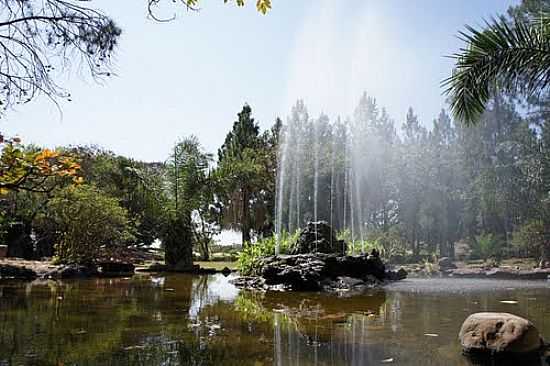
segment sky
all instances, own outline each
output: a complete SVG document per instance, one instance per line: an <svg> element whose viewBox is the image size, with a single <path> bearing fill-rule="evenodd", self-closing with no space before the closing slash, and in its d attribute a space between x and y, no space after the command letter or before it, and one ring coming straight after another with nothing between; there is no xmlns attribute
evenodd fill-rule
<svg viewBox="0 0 550 366"><path fill-rule="evenodd" d="M0 119L0 130L9 136L18 135L26 142L49 147L74 144L93 144L133 158L149 161L165 161L174 143L185 136L196 135L207 151L216 152L245 102L252 107L254 117L262 129L269 128L278 116L285 120L297 99L303 99L312 118L324 112L331 117L351 115L363 91L375 97L380 107L385 107L398 126L402 124L408 108L412 106L423 124L428 128L446 102L439 82L450 75L453 63L448 57L462 47L456 33L467 24L482 26L483 20L502 13L519 1L503 0L273 0L273 8L266 16L256 12L253 0L243 9L219 0L203 0L200 12L189 12L173 7L161 9L161 15L168 17L177 12L176 20L166 23L157 23L147 17L146 0L132 1L93 0L89 4L101 9L116 21L123 31L114 64L116 75L99 84L76 72L61 76L62 84L72 93L72 101L61 101L62 113L44 96L10 111Z"/></svg>

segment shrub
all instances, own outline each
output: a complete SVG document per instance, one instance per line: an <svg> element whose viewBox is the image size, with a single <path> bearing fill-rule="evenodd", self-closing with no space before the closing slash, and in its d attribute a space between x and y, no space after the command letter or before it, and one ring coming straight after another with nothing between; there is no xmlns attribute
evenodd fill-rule
<svg viewBox="0 0 550 366"><path fill-rule="evenodd" d="M518 230L513 233L512 243L516 248L530 256L537 258L541 256L543 247L545 243L544 226L542 220L533 220L521 226Z"/></svg>
<svg viewBox="0 0 550 366"><path fill-rule="evenodd" d="M272 236L258 241L258 242L244 246L242 251L239 255L237 263L237 268L242 275L257 275L260 269L261 259L263 257L275 255L275 249L277 241L276 237ZM281 234L280 243L280 254L285 254L289 252L292 247L296 242L300 232L298 232L291 234L285 232Z"/></svg>
<svg viewBox="0 0 550 366"><path fill-rule="evenodd" d="M385 232L373 232L367 235L367 237L364 241L358 240L352 241L352 236L350 230L346 229L339 232L337 235L338 240L344 240L348 245L348 255L355 254L362 252L369 253L375 248L383 258L388 260L396 256L404 256L407 254L406 249L406 244L396 230L392 230Z"/></svg>
<svg viewBox="0 0 550 366"><path fill-rule="evenodd" d="M59 261L65 263L78 263L87 264L96 261L100 254L101 249L105 249L106 253L112 252L130 243L134 238L131 232L127 211L120 206L117 199L107 196L95 187L88 185L68 187L57 193L48 205L48 209L54 220L58 234L56 248L56 256Z"/></svg>
<svg viewBox="0 0 550 366"><path fill-rule="evenodd" d="M499 238L494 235L489 233L490 234L484 234L478 235L475 239L471 244L472 254L471 252L471 257L475 259L477 258L485 260L485 261L490 258L500 259L502 252L502 242Z"/></svg>

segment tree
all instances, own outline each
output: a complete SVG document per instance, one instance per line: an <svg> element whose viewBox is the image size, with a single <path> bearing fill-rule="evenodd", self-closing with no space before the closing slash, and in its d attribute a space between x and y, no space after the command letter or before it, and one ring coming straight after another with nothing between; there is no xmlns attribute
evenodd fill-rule
<svg viewBox="0 0 550 366"><path fill-rule="evenodd" d="M0 100L5 110L14 104L25 103L42 93L55 102L59 98L71 98L69 94L58 84L56 78L72 65L84 66L95 79L110 75L110 61L121 33L120 28L108 17L99 11L82 5L83 1L71 0L1 0L0 5L0 54L2 61L0 65L0 87L2 100Z"/></svg>
<svg viewBox="0 0 550 366"><path fill-rule="evenodd" d="M238 120L234 122L232 130L227 135L224 143L218 152L218 162L220 173L223 178L225 189L225 200L227 204L226 210L230 208L234 209L236 213L235 217L241 228L243 246L251 241L251 223L250 210L253 203L253 193L259 191L265 184L266 177L265 164L268 155L263 147L259 132L259 126L255 123L250 106L246 104L238 115Z"/></svg>
<svg viewBox="0 0 550 366"><path fill-rule="evenodd" d="M537 20L520 17L515 17L509 22L504 16L486 23L486 28L481 30L470 26L466 26L466 31L459 33L467 45L454 55L456 62L452 76L443 82L450 99L451 111L455 117L467 124L476 123L483 112L495 88L513 93L521 89L528 95L533 95L546 89L550 80L550 13L545 12Z"/></svg>
<svg viewBox="0 0 550 366"><path fill-rule="evenodd" d="M97 188L89 185L82 185L77 187L72 186L61 190L48 204L48 209L57 227L58 239L56 247L58 260L65 263L91 264L98 260L103 253L109 257L125 247L134 240L126 210L120 206L118 200L107 196Z"/></svg>
<svg viewBox="0 0 550 366"><path fill-rule="evenodd" d="M115 51L122 31L112 19L99 10L83 5L86 0L0 0L0 54L2 61L0 65L0 104L6 110L14 105L29 102L39 95L44 94L55 103L61 98L70 100L71 95L59 83L59 76L67 72L71 66L85 67L95 81L111 75L111 59ZM176 3L176 1L156 0L146 0L150 16L157 21L171 20L160 18L155 12L160 4ZM271 7L271 0L256 0L256 9L264 15ZM200 0L179 0L187 10L199 10ZM238 6L245 6L245 0L234 0ZM225 4L231 0L224 0Z"/></svg>
<svg viewBox="0 0 550 366"><path fill-rule="evenodd" d="M205 152L196 136L190 136L182 140L175 145L173 154L168 165L169 177L174 200L175 210L177 214L185 217L185 222L190 223L193 234L192 241L197 244L203 260L209 260L209 245L213 237L218 231L220 206L217 197L217 176L211 172L212 155Z"/></svg>
<svg viewBox="0 0 550 366"><path fill-rule="evenodd" d="M167 19L161 18L156 14L156 10L160 5L169 2L165 0L147 0L149 13L152 18L158 21L168 21L173 20L175 16ZM169 1L172 3L180 3L188 10L196 11L199 10L201 0L181 0L177 2L175 1ZM266 14L271 8L271 0L256 0L256 9L263 14ZM246 1L244 0L222 0L226 3L230 2L234 2L240 7L244 6Z"/></svg>
<svg viewBox="0 0 550 366"><path fill-rule="evenodd" d="M21 145L18 138L12 139L0 142L2 146L2 153L0 157L0 196L12 191L14 192L25 191L40 193L46 193L50 192L60 184L60 181L72 180L78 183L82 182L82 178L78 175L80 166L71 155L58 152L47 149L27 149Z"/></svg>
<svg viewBox="0 0 550 366"><path fill-rule="evenodd" d="M455 55L456 63L452 76L443 82L450 97L452 113L468 126L478 122L495 90L499 93L504 92L514 95L521 94L528 97L542 96L540 106L547 106L547 89L550 78L550 29L549 4L538 2L538 16L534 14L534 4L529 0L521 5L510 9L511 20L502 17L486 24L486 29L480 30L468 26L467 31L460 33L468 46ZM550 255L550 217L546 216L549 192L545 190L539 198L542 205L540 211L543 218L546 239L542 251L541 265L545 265ZM543 140L545 132L543 128Z"/></svg>

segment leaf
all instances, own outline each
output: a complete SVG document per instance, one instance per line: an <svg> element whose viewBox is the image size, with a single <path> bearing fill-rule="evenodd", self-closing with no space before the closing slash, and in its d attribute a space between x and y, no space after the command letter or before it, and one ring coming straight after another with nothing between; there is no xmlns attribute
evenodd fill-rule
<svg viewBox="0 0 550 366"><path fill-rule="evenodd" d="M500 303L507 304L518 304L518 301L512 300L501 300Z"/></svg>
<svg viewBox="0 0 550 366"><path fill-rule="evenodd" d="M271 9L271 0L257 0L257 2L256 6L258 11L265 15L267 12L267 11Z"/></svg>

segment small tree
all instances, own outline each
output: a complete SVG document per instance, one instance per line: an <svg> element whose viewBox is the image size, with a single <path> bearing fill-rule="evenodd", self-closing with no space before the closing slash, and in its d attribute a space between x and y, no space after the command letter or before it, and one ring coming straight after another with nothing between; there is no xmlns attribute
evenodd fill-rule
<svg viewBox="0 0 550 366"><path fill-rule="evenodd" d="M108 253L124 247L131 242L134 238L131 232L127 211L119 205L118 200L107 196L92 185L82 185L77 187L71 186L66 188L59 192L48 204L48 208L51 213L57 228L57 234L56 255L61 262L87 264L95 262L100 256L102 248Z"/></svg>

